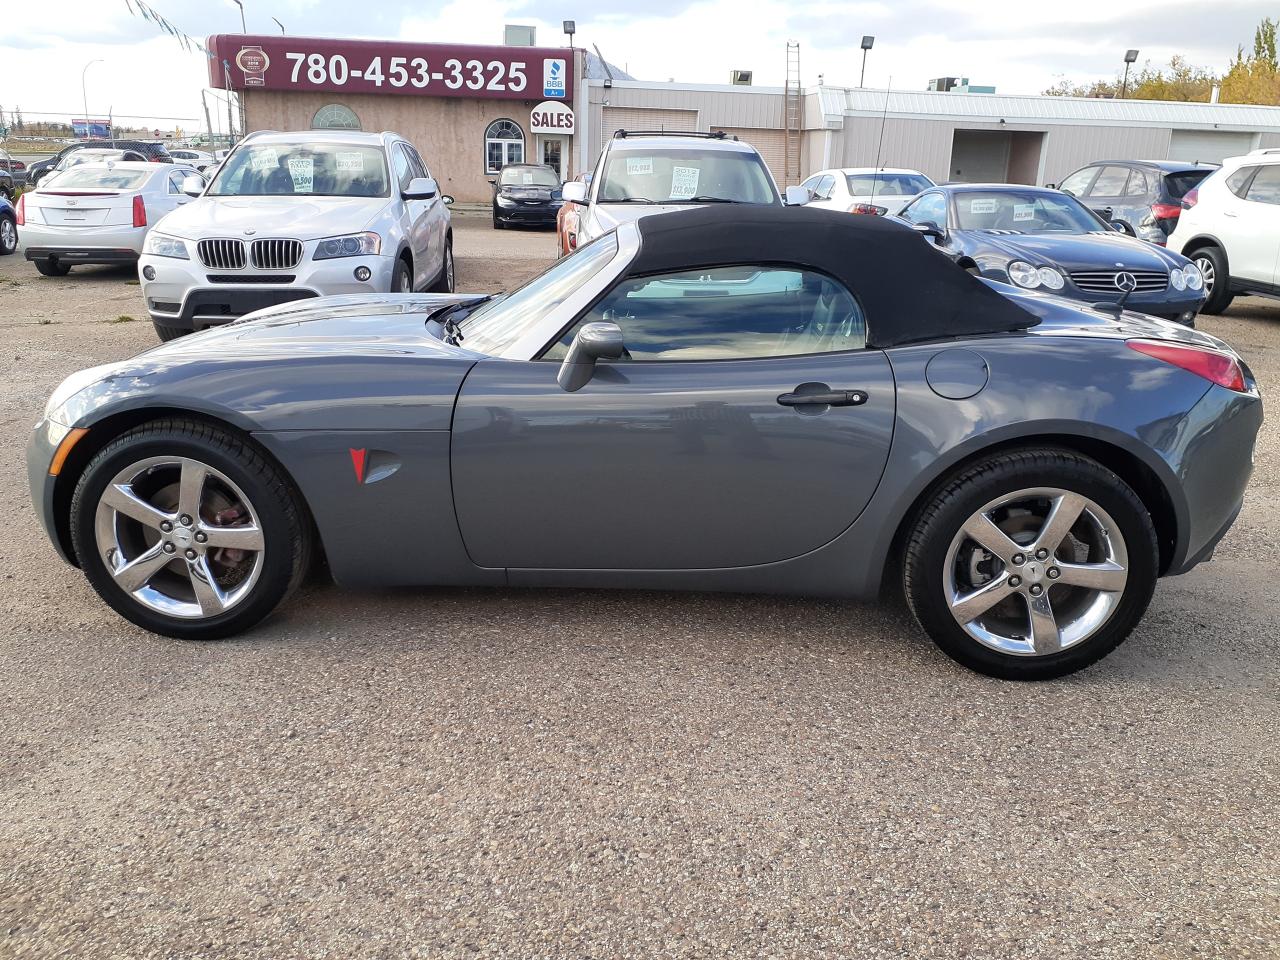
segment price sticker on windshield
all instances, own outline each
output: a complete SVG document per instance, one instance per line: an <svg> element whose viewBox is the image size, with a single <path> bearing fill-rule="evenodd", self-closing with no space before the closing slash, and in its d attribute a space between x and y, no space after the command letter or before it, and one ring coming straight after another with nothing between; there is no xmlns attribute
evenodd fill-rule
<svg viewBox="0 0 1280 960"><path fill-rule="evenodd" d="M337 152L335 159L335 167L338 172L343 172L362 173L364 170L364 154L360 152Z"/></svg>
<svg viewBox="0 0 1280 960"><path fill-rule="evenodd" d="M314 178L314 163L312 158L308 157L288 158L288 168L294 184L294 191L308 193L313 192Z"/></svg>
<svg viewBox="0 0 1280 960"><path fill-rule="evenodd" d="M251 158L251 168L256 172L262 172L276 169L278 165L278 156L275 150L271 148L265 148L253 151Z"/></svg>
<svg viewBox="0 0 1280 960"><path fill-rule="evenodd" d="M970 203L970 212L974 214L993 214L999 212L999 202L995 199L973 199Z"/></svg>
<svg viewBox="0 0 1280 960"><path fill-rule="evenodd" d="M652 158L646 157L628 157L626 160L626 171L629 176L638 176L651 175L653 172L653 162Z"/></svg>
<svg viewBox="0 0 1280 960"><path fill-rule="evenodd" d="M1034 220L1036 215L1036 204L1015 204L1013 208L1014 211L1013 216L1014 221L1025 221Z"/></svg>
<svg viewBox="0 0 1280 960"><path fill-rule="evenodd" d="M690 199L697 195L700 170L696 168L673 166L672 171L672 179L670 191L670 198L674 200Z"/></svg>

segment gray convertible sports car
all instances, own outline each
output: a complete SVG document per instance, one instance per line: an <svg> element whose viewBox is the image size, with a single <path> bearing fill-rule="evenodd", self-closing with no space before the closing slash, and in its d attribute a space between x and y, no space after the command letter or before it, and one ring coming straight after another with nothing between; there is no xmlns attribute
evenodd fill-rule
<svg viewBox="0 0 1280 960"><path fill-rule="evenodd" d="M1088 665L1118 645L1141 619L1159 576L1182 573L1208 558L1240 509L1263 409L1252 373L1227 345L1198 331L981 281L938 255L914 231L892 222L802 209L721 206L639 220L601 237L507 296L413 295L336 298L289 304L67 379L52 395L27 452L34 500L55 547L123 617L155 632L197 640L241 632L266 616L291 592L319 551L339 585L505 584L750 591L861 598L900 586L921 625L946 653L976 671L1020 680L1058 676Z"/></svg>

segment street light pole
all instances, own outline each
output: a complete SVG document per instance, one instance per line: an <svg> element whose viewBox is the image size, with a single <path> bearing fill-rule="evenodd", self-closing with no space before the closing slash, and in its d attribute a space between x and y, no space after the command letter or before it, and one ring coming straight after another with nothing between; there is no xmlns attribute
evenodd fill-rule
<svg viewBox="0 0 1280 960"><path fill-rule="evenodd" d="M90 138L90 124L87 106L87 96L86 77L88 68L95 63L104 62L101 58L92 60L87 63L82 71L82 101L84 110L85 136L86 140Z"/></svg>
<svg viewBox="0 0 1280 960"><path fill-rule="evenodd" d="M868 51L872 48L875 40L875 36L865 35L861 39L862 62L859 87L864 87L866 59Z"/></svg>
<svg viewBox="0 0 1280 960"><path fill-rule="evenodd" d="M279 27L282 35L285 35L286 32L283 24L277 18L273 17L271 18Z"/></svg>
<svg viewBox="0 0 1280 960"><path fill-rule="evenodd" d="M240 12L242 21L242 34L247 34L247 30L243 5L242 0L231 0L240 8Z"/></svg>
<svg viewBox="0 0 1280 960"><path fill-rule="evenodd" d="M1131 64L1135 62L1138 56L1139 51L1135 49L1130 49L1126 51L1124 59L1125 65L1125 69L1124 78L1122 84L1121 99L1125 98L1127 93L1127 83Z"/></svg>

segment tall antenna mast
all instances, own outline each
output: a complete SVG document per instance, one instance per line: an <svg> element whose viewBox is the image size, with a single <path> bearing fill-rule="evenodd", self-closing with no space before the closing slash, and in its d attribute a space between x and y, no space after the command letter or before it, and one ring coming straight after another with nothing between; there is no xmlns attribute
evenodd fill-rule
<svg viewBox="0 0 1280 960"><path fill-rule="evenodd" d="M874 204L880 177L880 172L883 142L889 104L889 98L892 85L892 76L890 76L886 89L876 156L873 173L873 181L871 199L872 206Z"/></svg>

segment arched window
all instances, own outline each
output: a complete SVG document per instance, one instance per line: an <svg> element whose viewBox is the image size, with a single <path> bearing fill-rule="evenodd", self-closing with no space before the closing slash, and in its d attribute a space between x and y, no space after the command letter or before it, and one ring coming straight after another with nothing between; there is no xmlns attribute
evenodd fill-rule
<svg viewBox="0 0 1280 960"><path fill-rule="evenodd" d="M361 126L359 119L353 111L344 105L333 103L320 108L313 117L312 129L327 129L360 130Z"/></svg>
<svg viewBox="0 0 1280 960"><path fill-rule="evenodd" d="M485 173L498 173L505 164L524 163L524 135L519 125L508 119L500 119L490 124L485 131Z"/></svg>

